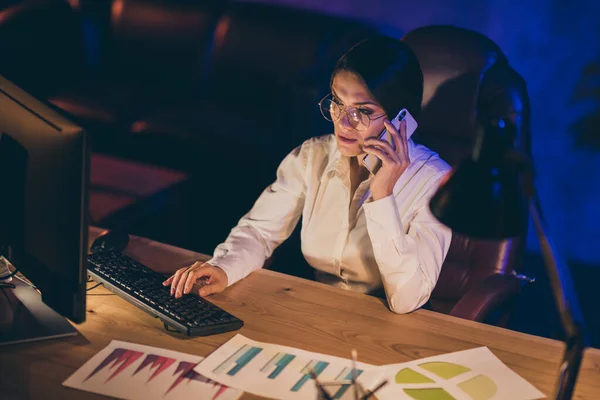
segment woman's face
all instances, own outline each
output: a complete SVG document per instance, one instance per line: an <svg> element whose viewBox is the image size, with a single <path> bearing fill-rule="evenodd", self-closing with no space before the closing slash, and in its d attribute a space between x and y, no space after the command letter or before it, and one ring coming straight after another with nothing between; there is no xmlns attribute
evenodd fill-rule
<svg viewBox="0 0 600 400"><path fill-rule="evenodd" d="M384 110L370 92L360 77L353 73L348 71L340 71L335 76L332 83L332 92L334 101L341 106L343 111L346 107L352 108L353 107L361 114L369 116L371 119L367 128L363 130L359 130L353 127L348 119L346 112L342 112L340 118L334 122L334 131L336 138L338 148L342 154L349 157L358 156L364 154L362 148L364 139L371 137L378 137L385 127L383 122L387 117Z"/></svg>

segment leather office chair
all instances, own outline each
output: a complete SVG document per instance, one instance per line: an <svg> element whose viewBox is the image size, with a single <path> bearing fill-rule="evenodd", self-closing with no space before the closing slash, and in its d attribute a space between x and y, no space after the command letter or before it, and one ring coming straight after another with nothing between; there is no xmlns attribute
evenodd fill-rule
<svg viewBox="0 0 600 400"><path fill-rule="evenodd" d="M413 139L439 153L441 157L454 166L471 153L476 135L475 120L476 112L484 112L488 115L509 117L519 127L515 143L525 154L530 155L529 114L529 101L524 80L510 66L502 51L492 40L477 32L450 26L427 26L411 31L402 38L415 52L421 64L424 76L424 97L419 129ZM454 234L449 251L436 286L428 304L432 310L459 317L502 325L506 323L512 305L520 292L522 280L516 277L513 272L523 259L525 236L503 241L476 240Z"/></svg>

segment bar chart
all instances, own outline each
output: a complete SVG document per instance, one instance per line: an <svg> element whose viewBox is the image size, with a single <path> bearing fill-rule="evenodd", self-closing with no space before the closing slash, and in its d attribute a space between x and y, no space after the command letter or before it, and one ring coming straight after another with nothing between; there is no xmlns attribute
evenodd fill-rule
<svg viewBox="0 0 600 400"><path fill-rule="evenodd" d="M242 335L237 334L211 354L194 368L196 372L222 384L260 396L279 399L300 400L313 399L317 397L317 389L311 375L313 371L324 382L337 382L330 387L330 395L337 400L349 400L353 393L348 389L352 376L352 360L280 345L255 341ZM384 371L367 364L356 362L357 371L364 387L369 387L377 381Z"/></svg>
<svg viewBox="0 0 600 400"><path fill-rule="evenodd" d="M234 376L239 372L263 350L262 348L248 345L243 345L233 354L223 362L216 367L213 372L216 374L221 374L227 371L227 375Z"/></svg>
<svg viewBox="0 0 600 400"><path fill-rule="evenodd" d="M336 376L335 381L352 381L352 368L346 367ZM341 399L342 397L350 387L351 385L347 384L343 384L336 392L332 397L334 400ZM357 368L357 372L356 374L358 378L363 372L363 370Z"/></svg>
<svg viewBox="0 0 600 400"><path fill-rule="evenodd" d="M283 371L297 356L283 352L279 352L267 363L264 366L260 371L269 375L266 377L269 379L276 379Z"/></svg>
<svg viewBox="0 0 600 400"><path fill-rule="evenodd" d="M305 383L311 379L310 371L312 370L318 377L325 369L330 363L322 361L315 360L311 360L302 370L302 376L291 389L292 392L297 392L301 390Z"/></svg>
<svg viewBox="0 0 600 400"><path fill-rule="evenodd" d="M110 344L97 353L65 381L63 385L69 387L114 398L132 400L140 399L149 400L175 400L191 398L198 400L236 400L241 396L242 392L216 382L198 373L194 369L204 358L199 356L133 343L113 340Z"/></svg>

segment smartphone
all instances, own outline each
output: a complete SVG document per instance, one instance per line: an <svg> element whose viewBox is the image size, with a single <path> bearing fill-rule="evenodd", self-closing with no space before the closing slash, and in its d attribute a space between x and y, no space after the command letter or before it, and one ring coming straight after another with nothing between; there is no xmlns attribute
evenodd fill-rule
<svg viewBox="0 0 600 400"><path fill-rule="evenodd" d="M407 109L402 109L398 114L391 122L394 127L398 130L402 120L406 120L406 135L408 140L416 130L418 125L414 118ZM376 174L381 166L381 161L376 155L367 154L362 161L363 164L372 174ZM385 128L379 136L379 139L387 141L395 150L394 142L391 134Z"/></svg>

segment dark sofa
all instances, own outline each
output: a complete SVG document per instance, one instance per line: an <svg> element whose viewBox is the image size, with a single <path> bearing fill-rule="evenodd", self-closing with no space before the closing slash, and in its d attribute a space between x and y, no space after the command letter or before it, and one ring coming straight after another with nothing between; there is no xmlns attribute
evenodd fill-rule
<svg viewBox="0 0 600 400"><path fill-rule="evenodd" d="M294 146L315 133L315 129L325 132L330 128L322 121L315 103L328 92L330 72L337 58L353 44L378 32L375 28L361 23L309 12L256 3L240 3L215 0L121 0L103 1L85 0L68 2L57 0L24 0L5 10L0 29L2 58L1 73L18 84L53 103L93 130L95 150L125 153L133 157L195 172L198 154L219 152L225 161L229 156L222 146L238 145L254 164L264 162L269 168Z"/></svg>
<svg viewBox="0 0 600 400"><path fill-rule="evenodd" d="M265 4L214 0L12 0L4 6L0 19L0 73L32 93L62 109L91 132L93 151L110 154L185 171L192 176L193 186L190 196L195 199L188 214L198 228L194 242L177 243L210 252L273 179L277 165L286 154L309 137L330 132L332 127L319 114L317 103L328 91L330 73L337 59L356 42L381 32L378 28L359 22L311 12Z"/></svg>

